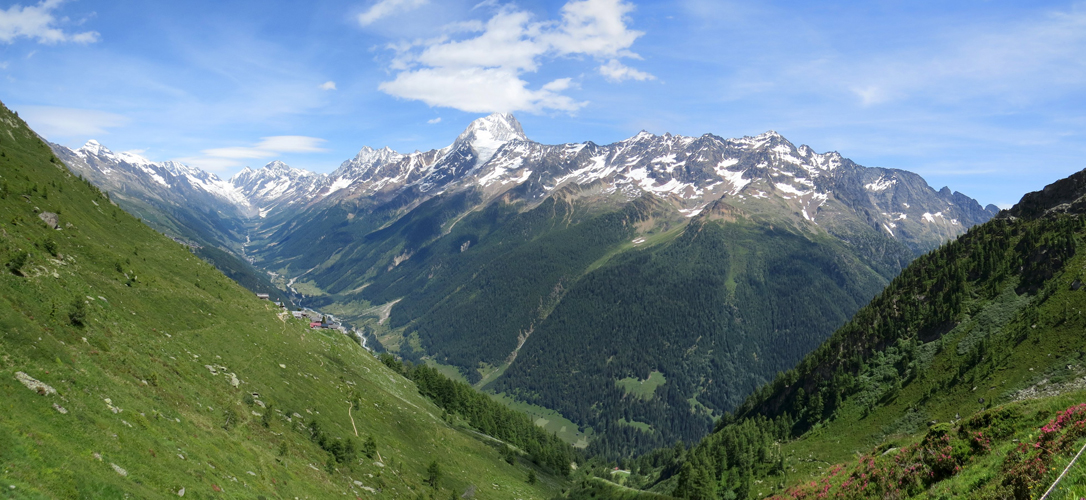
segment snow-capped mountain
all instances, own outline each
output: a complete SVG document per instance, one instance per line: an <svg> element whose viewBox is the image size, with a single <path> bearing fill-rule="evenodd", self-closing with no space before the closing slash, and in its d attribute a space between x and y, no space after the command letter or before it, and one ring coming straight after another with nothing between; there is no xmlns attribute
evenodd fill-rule
<svg viewBox="0 0 1086 500"><path fill-rule="evenodd" d="M234 185L209 172L174 161L153 162L136 154L126 152L116 153L94 140L90 140L82 147L74 150L55 144L51 144L53 150L71 169L112 193L156 200L182 205L194 202L200 207L244 214L250 210L248 200Z"/></svg>
<svg viewBox="0 0 1086 500"><path fill-rule="evenodd" d="M276 160L269 163L263 167L255 170L247 167L230 178L229 182L238 195L244 198L249 205L255 207L259 217L265 217L269 211L299 203L304 204L323 189L328 182L328 176L290 167L281 161Z"/></svg>
<svg viewBox="0 0 1086 500"><path fill-rule="evenodd" d="M505 367L494 382L508 393L535 395L531 402L559 410L579 425L599 426L610 440L625 439L614 422L634 416L657 430L660 441L697 439L711 421L708 412L730 411L750 390L818 344L896 276L912 259L995 215L997 210L947 188L933 190L920 176L903 170L864 167L839 154L795 145L774 131L730 140L710 134L694 137L642 132L620 142L545 145L530 140L512 115L497 114L475 120L448 147L409 154L365 147L330 173L313 173L275 161L255 170L247 168L226 181L190 166L113 152L94 141L74 151L54 144L57 156L115 197L119 204L164 232L225 248L269 276L309 308L335 307L349 321L372 328L376 341L418 361L424 356L458 367L473 382L485 375L477 367ZM616 380L642 376L654 370L665 372L672 396L645 400L616 394ZM659 347L619 353L615 346L648 344ZM580 373L574 380L553 380L554 375Z"/></svg>
<svg viewBox="0 0 1086 500"><path fill-rule="evenodd" d="M495 114L473 121L449 147L404 155L389 148L364 148L329 174L312 173L274 161L258 169L246 168L226 181L200 169L173 162L155 163L132 153L115 153L93 140L75 151L54 144L58 156L111 191L144 192L142 196L179 205L196 199L220 212L244 218L261 218L323 203L349 199L387 200L399 196L406 207L448 190L477 189L490 199L516 188L519 197L538 201L564 186L597 186L599 195L630 199L649 194L663 199L690 218L721 200L748 213L782 212L813 225L832 225L846 212L920 252L997 213L995 206L983 207L961 193L933 190L917 175L903 170L861 167L836 152L818 153L807 145L795 146L773 130L753 137L726 139L709 134L698 137L654 135L644 131L626 140L603 146L592 143L545 145L528 140L519 122L511 114Z"/></svg>

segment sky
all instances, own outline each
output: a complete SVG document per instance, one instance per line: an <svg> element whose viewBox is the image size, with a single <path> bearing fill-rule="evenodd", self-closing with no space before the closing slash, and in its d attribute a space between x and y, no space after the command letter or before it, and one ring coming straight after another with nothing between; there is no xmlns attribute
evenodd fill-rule
<svg viewBox="0 0 1086 500"><path fill-rule="evenodd" d="M243 1L49 0L17 3L0 0L0 99L48 140L76 148L92 138L116 151L132 151L155 161L176 160L228 177L247 165L256 168L276 159L315 172L329 172L367 145L407 152L445 147L474 119L492 112L514 112L529 138L547 144L592 141L603 145L648 132L739 137L775 130L795 144L807 144L818 152L836 151L862 165L905 169L920 174L936 189L946 186L987 203L1008 207L1025 194L1086 167L1086 3L1061 1L943 0L792 1L648 0L415 0Z"/></svg>

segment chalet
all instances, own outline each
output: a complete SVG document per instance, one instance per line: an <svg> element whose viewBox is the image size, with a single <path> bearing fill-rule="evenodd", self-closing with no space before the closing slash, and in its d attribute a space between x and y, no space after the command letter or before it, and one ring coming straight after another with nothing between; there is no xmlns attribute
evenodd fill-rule
<svg viewBox="0 0 1086 500"><path fill-rule="evenodd" d="M319 322L312 322L309 324L310 328L314 329L323 328L323 324Z"/></svg>
<svg viewBox="0 0 1086 500"><path fill-rule="evenodd" d="M294 318L300 319L306 317L306 315L304 311L292 311L291 313Z"/></svg>
<svg viewBox="0 0 1086 500"><path fill-rule="evenodd" d="M270 298L269 294L265 293L257 293L256 295L258 299L265 300L270 300Z"/></svg>

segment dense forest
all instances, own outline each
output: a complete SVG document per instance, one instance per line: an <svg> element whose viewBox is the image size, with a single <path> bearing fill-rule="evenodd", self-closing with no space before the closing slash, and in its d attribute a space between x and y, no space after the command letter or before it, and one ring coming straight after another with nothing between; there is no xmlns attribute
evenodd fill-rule
<svg viewBox="0 0 1086 500"><path fill-rule="evenodd" d="M525 343L516 361L491 388L543 406L557 409L573 421L594 428L601 436L591 444L590 452L616 458L680 441L694 442L710 430L713 418L740 405L743 397L803 357L874 294L886 281L828 238L802 234L785 227L770 227L742 221L725 224L696 219L674 240L648 249L625 252L571 285L563 300ZM667 382L648 394L627 393L615 380L648 378L651 372L661 372Z"/></svg>
<svg viewBox="0 0 1086 500"><path fill-rule="evenodd" d="M933 487L982 491L985 496L1029 498L1028 490L1055 479L1054 467L1034 465L1065 463L1083 437L1081 407L1064 408L1077 396L1055 397L1079 386L1058 385L1081 375L1086 345L1081 336L1086 298L1082 296L1083 260L1077 253L1086 235L1086 218L1077 213L1045 212L1043 203L1033 200L1024 214L1012 210L915 261L878 296L797 365L756 390L730 415L717 422L713 433L689 450L679 447L664 448L621 463L633 471L628 485L693 499L746 498L776 492L790 498L823 497L855 498L914 495ZM827 462L813 471L816 460L793 454L795 448L814 450L847 462L849 451L837 449L842 441L875 448L853 464ZM1023 400L1018 390L1055 385L1047 399ZM1017 443L1035 440L1040 456ZM965 475L974 466L982 476ZM818 481L795 483L813 475ZM935 425L940 415L950 421Z"/></svg>

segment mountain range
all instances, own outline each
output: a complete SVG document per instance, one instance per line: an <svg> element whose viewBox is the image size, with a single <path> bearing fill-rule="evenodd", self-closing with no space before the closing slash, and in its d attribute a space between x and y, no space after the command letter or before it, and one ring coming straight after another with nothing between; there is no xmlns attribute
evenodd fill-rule
<svg viewBox="0 0 1086 500"><path fill-rule="evenodd" d="M404 359L435 365L481 388L504 394L541 412L556 410L569 422L564 431L596 452L618 456L704 435L724 412L734 410L749 393L816 347L892 280L911 261L992 217L998 210L947 188L935 191L913 172L860 166L836 152L818 153L808 146L796 146L775 132L734 139L640 134L618 143L545 145L530 141L513 115L496 114L473 121L449 147L407 154L366 147L330 174L315 174L274 161L259 169L245 169L228 180L173 162L155 163L132 154L115 153L92 141L75 151L53 143L54 153L74 171L110 193L119 204L156 228L206 252L218 251L216 265L232 269L251 283L348 320Z"/></svg>

